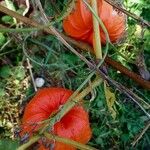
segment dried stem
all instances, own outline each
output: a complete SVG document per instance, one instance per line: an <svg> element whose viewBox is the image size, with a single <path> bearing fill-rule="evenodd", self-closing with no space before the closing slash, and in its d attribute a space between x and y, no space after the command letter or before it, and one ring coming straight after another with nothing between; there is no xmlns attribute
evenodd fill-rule
<svg viewBox="0 0 150 150"><path fill-rule="evenodd" d="M150 91L150 81L145 80L139 75L133 72L127 68L121 65L119 62L115 61L109 57L106 57L106 62L107 64L112 66L114 68L118 70L125 75L126 75L140 85L144 88L149 89Z"/></svg>
<svg viewBox="0 0 150 150"><path fill-rule="evenodd" d="M17 150L25 150L30 146L39 140L41 137L40 135L35 135L37 136L34 136L26 143L20 146Z"/></svg>
<svg viewBox="0 0 150 150"><path fill-rule="evenodd" d="M50 140L55 140L55 141L67 144L79 149L84 150L98 150L90 146L79 143L70 139L65 138L57 136L58 135L54 135L50 133L44 132L43 135ZM33 144L38 141L41 137L41 135L35 135L37 136L32 136L32 138L26 143L20 146L17 150L26 150L28 148Z"/></svg>
<svg viewBox="0 0 150 150"><path fill-rule="evenodd" d="M94 148L87 145L82 144L77 142L70 139L65 138L61 137L48 133L45 132L44 135L46 137L51 140L52 140L52 139L57 141L58 142L59 142L70 145L78 149L85 150L98 150Z"/></svg>
<svg viewBox="0 0 150 150"><path fill-rule="evenodd" d="M93 13L92 15L93 19L93 23L94 37L93 43L94 47L94 51L97 59L102 59L102 54L101 41L100 34L99 23ZM98 15L97 5L97 1L95 0L91 0L91 4L94 12L95 12L95 15Z"/></svg>

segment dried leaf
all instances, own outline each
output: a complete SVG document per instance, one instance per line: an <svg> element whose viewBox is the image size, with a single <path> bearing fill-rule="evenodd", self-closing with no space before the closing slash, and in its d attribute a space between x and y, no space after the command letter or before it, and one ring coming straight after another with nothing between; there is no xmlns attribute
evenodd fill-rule
<svg viewBox="0 0 150 150"><path fill-rule="evenodd" d="M113 119L117 118L116 117L117 111L115 105L116 98L114 93L110 91L110 88L106 86L106 83L104 83L104 90L107 104L108 108L108 109L110 112Z"/></svg>

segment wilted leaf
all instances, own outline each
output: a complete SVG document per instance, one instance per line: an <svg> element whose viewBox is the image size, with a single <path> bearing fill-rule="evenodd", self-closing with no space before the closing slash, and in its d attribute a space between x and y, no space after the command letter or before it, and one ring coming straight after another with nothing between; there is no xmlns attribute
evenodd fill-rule
<svg viewBox="0 0 150 150"><path fill-rule="evenodd" d="M108 108L109 112L110 110L111 115L113 118L114 120L116 117L116 113L117 111L115 105L116 98L114 93L110 91L110 88L106 86L106 83L104 83L104 87L106 100Z"/></svg>

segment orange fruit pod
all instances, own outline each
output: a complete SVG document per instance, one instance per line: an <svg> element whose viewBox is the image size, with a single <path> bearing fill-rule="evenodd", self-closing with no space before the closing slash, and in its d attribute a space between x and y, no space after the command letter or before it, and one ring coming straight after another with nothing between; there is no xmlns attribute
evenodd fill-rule
<svg viewBox="0 0 150 150"><path fill-rule="evenodd" d="M86 6L82 1L83 0L78 0L76 3L75 7L74 9L66 19L64 19L63 23L63 27L66 33L74 38L79 39L84 41L85 39L85 42L91 33L92 31L91 21L92 23L92 15Z"/></svg>
<svg viewBox="0 0 150 150"><path fill-rule="evenodd" d="M92 14L83 1L84 0L77 0L75 7L75 9L71 12L69 16L64 19L63 24L63 28L66 33L67 34L75 39L87 42L92 45L93 43L93 29ZM125 31L125 26L126 18L124 14L120 13L117 12L113 7L103 0L99 0L98 3L98 12L99 16L103 22L108 32L111 42L115 42L120 39L123 35ZM106 43L106 38L104 33L101 27L100 28L100 33L102 45Z"/></svg>
<svg viewBox="0 0 150 150"><path fill-rule="evenodd" d="M56 113L61 106L65 104L65 103L72 94L73 92L67 89L59 88L44 88L39 90L30 102L26 106L22 121L22 130L20 134L22 138L25 134L28 134L30 138L41 127L38 123L47 119L51 116ZM88 113L85 111L83 107L78 105L79 106L74 106L63 118L54 125L52 130L50 132L61 137L71 139L80 143L85 144L90 140L92 134L90 126ZM49 141L49 145L53 144L54 148L54 150L75 150L77 149L72 146L55 141L56 142ZM40 146L38 150L47 150L50 148L43 145L41 144L43 143L40 139L38 142Z"/></svg>

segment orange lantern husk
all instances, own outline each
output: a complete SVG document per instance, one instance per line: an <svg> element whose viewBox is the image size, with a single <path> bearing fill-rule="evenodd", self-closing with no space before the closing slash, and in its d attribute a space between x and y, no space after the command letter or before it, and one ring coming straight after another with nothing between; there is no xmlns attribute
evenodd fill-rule
<svg viewBox="0 0 150 150"><path fill-rule="evenodd" d="M22 121L22 129L21 136L26 135L24 134L29 134L30 138L38 129L42 127L42 126L38 124L41 121L48 119L52 115L56 113L61 106L65 104L65 103L72 94L73 92L67 89L59 88L46 88L39 90L37 93L29 103L26 107L25 110ZM50 132L61 137L63 137L71 139L80 143L86 144L90 139L92 134L91 132L88 113L85 111L83 107L78 105L78 106L73 107L60 121L55 124L53 128ZM54 150L77 150L74 147L66 144L61 143L56 141L54 144ZM49 149L43 146L41 141L39 141L39 142L40 146L39 150L46 150Z"/></svg>
<svg viewBox="0 0 150 150"><path fill-rule="evenodd" d="M92 45L93 45L93 31L92 14L88 8L86 6L82 0L77 0L75 7L75 9L69 16L64 19L63 24L64 31L70 36L78 40L85 41L83 42L87 42ZM103 0L99 0L98 3L98 11L99 15L105 26L108 32L111 42L115 42L122 38L125 32L125 26L126 18L124 14L120 13L113 9L113 7ZM100 32L101 40L102 44L106 44L106 38L104 33L101 27L100 28Z"/></svg>

